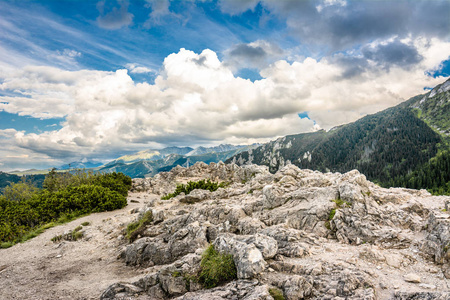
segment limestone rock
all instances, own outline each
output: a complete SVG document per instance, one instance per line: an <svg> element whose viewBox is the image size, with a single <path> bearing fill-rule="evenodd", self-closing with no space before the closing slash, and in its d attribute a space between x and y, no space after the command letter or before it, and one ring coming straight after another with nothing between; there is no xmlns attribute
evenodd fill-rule
<svg viewBox="0 0 450 300"><path fill-rule="evenodd" d="M227 181L229 185L214 192L196 190L187 195L181 195L170 201L161 201L155 197L141 213L147 209L153 210L154 222L142 233L143 237L124 247L121 257L124 263L145 269L146 274L133 283L111 285L104 293L106 299L119 299L136 295L157 299L272 299L268 292L269 286L281 289L286 299L448 299L446 276L450 279L450 214L441 210L450 197L434 197L427 192L400 188L384 189L368 181L364 175L355 170L342 174L304 170L276 159L276 164L284 165L277 173L270 174L267 167L248 165L241 167L234 165L197 163L190 168L176 167L172 171L158 174L154 177L133 181L134 189L160 195L172 192L177 184L192 180L209 179L213 181ZM231 254L236 266L238 279L206 291L195 278L200 270L201 255L211 242L217 251ZM412 286L404 282L420 283L422 279L428 283L415 284L411 293L403 288Z"/></svg>
<svg viewBox="0 0 450 300"><path fill-rule="evenodd" d="M263 272L267 264L264 259L262 254L254 244L247 244L238 240L230 235L220 235L214 242L214 246L218 252L231 254L235 263L237 271L237 277L240 279L247 279L252 278Z"/></svg>
<svg viewBox="0 0 450 300"><path fill-rule="evenodd" d="M421 281L421 279L419 275L413 273L409 273L404 276L404 280L408 282L416 283L420 283Z"/></svg>

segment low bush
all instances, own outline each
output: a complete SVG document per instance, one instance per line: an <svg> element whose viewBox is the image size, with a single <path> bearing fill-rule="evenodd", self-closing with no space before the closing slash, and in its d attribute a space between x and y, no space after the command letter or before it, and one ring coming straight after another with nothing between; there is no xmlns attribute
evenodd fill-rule
<svg viewBox="0 0 450 300"><path fill-rule="evenodd" d="M222 183L212 182L208 179L206 182L203 178L203 180L197 181L196 182L190 181L185 185L185 184L178 184L174 192L166 195L161 198L163 200L167 200L172 198L182 193L187 194L196 189L199 189L208 190L212 192L217 190L217 189L221 187L224 188L226 183Z"/></svg>
<svg viewBox="0 0 450 300"><path fill-rule="evenodd" d="M39 234L47 228L49 224L58 224L70 221L78 217L94 212L108 211L121 208L127 205L126 194L131 185L131 179L120 173L84 175L77 179L77 175L69 175L50 172L49 179L43 185L49 187L38 191L34 191L31 195L27 194L27 197L17 200L0 197L0 242L3 246L25 241Z"/></svg>
<svg viewBox="0 0 450 300"><path fill-rule="evenodd" d="M202 259L200 265L201 269L198 278L200 283L202 283L205 288L212 288L217 286L220 284L237 278L237 272L235 264L233 260L232 255L228 254L222 254L215 250L213 245L210 245L205 251L202 256Z"/></svg>

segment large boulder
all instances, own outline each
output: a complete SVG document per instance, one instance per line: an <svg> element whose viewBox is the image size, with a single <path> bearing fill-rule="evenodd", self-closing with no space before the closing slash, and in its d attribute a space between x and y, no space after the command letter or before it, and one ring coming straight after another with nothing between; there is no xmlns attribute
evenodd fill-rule
<svg viewBox="0 0 450 300"><path fill-rule="evenodd" d="M253 244L247 244L244 242L240 241L228 233L217 237L213 244L216 250L223 253L231 254L235 263L237 271L237 277L240 279L246 279L253 278L264 271L267 265L260 250Z"/></svg>

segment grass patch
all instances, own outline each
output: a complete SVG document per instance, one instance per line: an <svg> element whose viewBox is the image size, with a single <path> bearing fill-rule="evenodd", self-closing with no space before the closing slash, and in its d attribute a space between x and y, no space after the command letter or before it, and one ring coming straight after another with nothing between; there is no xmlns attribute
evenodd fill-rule
<svg viewBox="0 0 450 300"><path fill-rule="evenodd" d="M199 281L207 289L215 287L222 283L232 280L237 278L237 274L236 267L233 260L232 255L228 254L222 254L215 250L213 245L210 245L205 251L202 256L202 259L200 264L201 270L199 274Z"/></svg>
<svg viewBox="0 0 450 300"><path fill-rule="evenodd" d="M285 298L282 291L280 289L276 288L271 288L269 289L269 293L274 299L275 300L285 300Z"/></svg>
<svg viewBox="0 0 450 300"><path fill-rule="evenodd" d="M337 208L346 207L351 207L351 202L345 201L339 198L338 199L332 200L332 201L336 203Z"/></svg>
<svg viewBox="0 0 450 300"><path fill-rule="evenodd" d="M185 184L178 184L174 192L166 195L161 198L163 200L168 200L179 195L179 194L184 193L185 195L189 194L192 190L199 189L208 190L212 192L217 190L219 188L225 188L226 184L222 182L223 183L212 182L208 179L209 180L201 180L196 182L190 181L185 185Z"/></svg>
<svg viewBox="0 0 450 300"><path fill-rule="evenodd" d="M80 224L83 226L89 226L90 224L91 223L87 221Z"/></svg>
<svg viewBox="0 0 450 300"><path fill-rule="evenodd" d="M4 242L0 244L0 248L3 249L5 249L13 246L15 244L12 242Z"/></svg>
<svg viewBox="0 0 450 300"><path fill-rule="evenodd" d="M127 234L126 236L129 241L132 242L140 235L143 233L147 225L150 225L153 220L152 210L149 210L137 221L129 223L127 227Z"/></svg>
<svg viewBox="0 0 450 300"><path fill-rule="evenodd" d="M336 213L336 209L332 209L329 214L328 219L330 221L333 219Z"/></svg>
<svg viewBox="0 0 450 300"><path fill-rule="evenodd" d="M172 273L172 277L177 278L175 277L180 277L182 275L180 271L175 271Z"/></svg>
<svg viewBox="0 0 450 300"><path fill-rule="evenodd" d="M78 226L74 229L73 230L66 234L54 236L51 240L52 241L56 243L62 240L71 241L76 241L80 239L84 236L84 233L80 230L82 230L82 225Z"/></svg>

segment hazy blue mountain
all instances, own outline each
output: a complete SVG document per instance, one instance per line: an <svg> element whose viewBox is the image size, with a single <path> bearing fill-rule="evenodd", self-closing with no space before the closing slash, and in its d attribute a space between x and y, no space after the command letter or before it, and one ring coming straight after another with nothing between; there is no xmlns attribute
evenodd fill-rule
<svg viewBox="0 0 450 300"><path fill-rule="evenodd" d="M136 153L120 157L106 164L106 166L111 166L117 163L122 163L129 164L134 162L138 162L143 160L148 161L156 161L162 159L167 156L173 154L184 155L190 152L195 149L188 147L168 147L166 148L157 150L153 149L146 150L140 151Z"/></svg>
<svg viewBox="0 0 450 300"><path fill-rule="evenodd" d="M98 161L90 161L86 159L83 159L83 160L72 162L68 164L65 164L57 168L57 169L61 170L78 169L86 169L99 167L103 165L103 163Z"/></svg>
<svg viewBox="0 0 450 300"><path fill-rule="evenodd" d="M193 156L205 154L210 153L217 153L231 151L239 149L246 147L245 145L237 145L225 144L221 144L221 145L213 147L203 147L201 146L196 148L190 152L185 155L188 156Z"/></svg>

